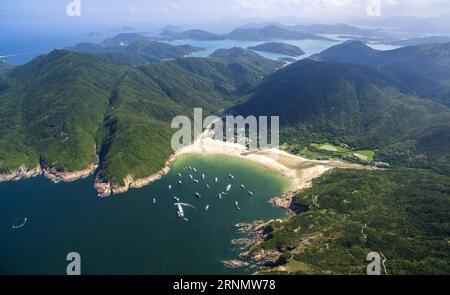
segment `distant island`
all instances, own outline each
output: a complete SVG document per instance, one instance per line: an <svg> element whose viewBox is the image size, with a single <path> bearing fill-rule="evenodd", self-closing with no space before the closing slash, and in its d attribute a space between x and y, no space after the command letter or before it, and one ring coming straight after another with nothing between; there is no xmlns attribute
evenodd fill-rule
<svg viewBox="0 0 450 295"><path fill-rule="evenodd" d="M277 42L268 42L266 43L246 48L248 49L258 51L274 53L295 57L301 56L305 54L305 52L298 47L293 45Z"/></svg>
<svg viewBox="0 0 450 295"><path fill-rule="evenodd" d="M298 31L283 27L279 25L268 25L263 27L253 28L243 28L241 27L233 30L225 34L216 34L203 30L190 30L178 32L166 28L160 35L159 38L166 40L188 40L186 39L208 41L225 40L248 41L286 40L313 40L332 41L334 40L315 34Z"/></svg>

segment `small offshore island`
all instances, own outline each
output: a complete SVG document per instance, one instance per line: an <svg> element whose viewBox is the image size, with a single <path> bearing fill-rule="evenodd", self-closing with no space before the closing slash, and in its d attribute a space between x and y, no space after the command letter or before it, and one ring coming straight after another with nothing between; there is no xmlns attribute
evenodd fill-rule
<svg viewBox="0 0 450 295"><path fill-rule="evenodd" d="M251 46L246 49L248 49L256 51L266 52L280 54L292 57L299 57L305 54L305 52L297 46L289 44L277 42L267 42L269 43L265 43L255 46Z"/></svg>

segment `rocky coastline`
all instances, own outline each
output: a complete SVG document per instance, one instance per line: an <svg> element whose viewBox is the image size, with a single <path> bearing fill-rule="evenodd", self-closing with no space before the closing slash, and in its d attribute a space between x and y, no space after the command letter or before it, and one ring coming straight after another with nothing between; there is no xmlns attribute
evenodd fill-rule
<svg viewBox="0 0 450 295"><path fill-rule="evenodd" d="M134 179L131 175L127 176L123 181L123 185L115 184L104 180L98 175L97 175L94 186L99 196L104 197L108 197L112 195L122 194L133 188L141 188L150 184L160 179L164 176L169 173L175 161L176 161L176 157L173 154L165 164L165 165L161 170L154 174L147 177L138 179Z"/></svg>
<svg viewBox="0 0 450 295"><path fill-rule="evenodd" d="M70 172L63 171L59 171L53 168L43 165L41 165L41 169L44 176L49 179L53 182L55 183L66 182L72 182L77 180L86 178L95 172L98 166L97 164L90 164L86 169Z"/></svg>
<svg viewBox="0 0 450 295"><path fill-rule="evenodd" d="M87 168L82 170L70 172L64 171L59 171L46 165L41 164L33 168L29 168L22 166L10 172L0 174L0 183L3 182L15 181L22 180L38 176L42 174L53 182L55 183L64 182L72 182L77 180L82 179L87 177L95 172L97 168L97 164L92 164Z"/></svg>
<svg viewBox="0 0 450 295"><path fill-rule="evenodd" d="M261 270L269 268L277 265L283 253L277 250L265 250L259 247L262 243L270 237L269 225L275 220L270 220L266 222L258 220L252 223L241 223L234 225L237 231L246 235L246 237L232 240L231 243L234 245L238 245L242 251L239 255L240 259L223 261L222 263L227 267L234 268L248 267L252 269Z"/></svg>
<svg viewBox="0 0 450 295"><path fill-rule="evenodd" d="M42 170L40 166L37 166L31 169L24 166L22 166L12 171L6 173L0 174L0 183L3 182L16 181L30 178L35 177L41 174Z"/></svg>

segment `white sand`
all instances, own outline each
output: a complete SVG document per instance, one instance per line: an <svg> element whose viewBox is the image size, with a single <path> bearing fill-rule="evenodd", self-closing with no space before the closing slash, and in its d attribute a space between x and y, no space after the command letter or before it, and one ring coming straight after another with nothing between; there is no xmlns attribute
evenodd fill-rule
<svg viewBox="0 0 450 295"><path fill-rule="evenodd" d="M293 185L292 190L296 191L310 187L313 180L319 177L329 170L336 168L372 169L372 167L338 161L323 161L311 160L290 154L284 151L277 149L270 149L252 152L248 151L246 147L240 144L220 141L207 137L208 132L205 131L192 145L185 147L178 151L175 155L178 156L189 154L216 155L226 155L236 157L258 163L291 179Z"/></svg>

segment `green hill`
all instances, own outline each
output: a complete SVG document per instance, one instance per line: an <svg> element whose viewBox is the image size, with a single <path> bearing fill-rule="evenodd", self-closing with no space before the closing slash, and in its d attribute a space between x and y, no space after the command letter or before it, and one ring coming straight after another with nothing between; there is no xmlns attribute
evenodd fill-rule
<svg viewBox="0 0 450 295"><path fill-rule="evenodd" d="M77 171L99 161L101 165L99 173L106 180L121 184L127 174L137 178L148 176L160 170L171 153L170 140L173 131L170 127L171 118L180 115L190 115L195 107L202 107L207 112L219 112L230 105L244 93L261 81L261 77L275 70L278 63L253 54L248 60L243 57L236 59L218 57L202 59L198 58L185 58L133 68L112 63L103 55L94 55L65 51L54 51L12 71L1 80L0 95L0 168L2 172L7 172L24 165L30 168L40 164L62 171Z"/></svg>
<svg viewBox="0 0 450 295"><path fill-rule="evenodd" d="M160 42L152 41L145 37L137 34L121 34L111 39L105 40L102 44L88 43L80 43L74 46L67 48L66 50L83 53L97 54L102 56L110 62L120 65L126 65L133 66L151 63L156 63L162 60L172 59L180 57L185 57L191 55L192 53L204 50L203 48L194 47L189 45L182 45L176 46Z"/></svg>
<svg viewBox="0 0 450 295"><path fill-rule="evenodd" d="M322 60L361 64L375 67L393 75L396 79L422 97L428 99L450 106L450 43L436 44L429 44L400 48L395 50L383 51L375 50L358 41L349 41L342 44L329 48L313 58Z"/></svg>
<svg viewBox="0 0 450 295"><path fill-rule="evenodd" d="M266 230L266 239L261 245L252 249L256 253L261 249L278 251L281 256L277 263L283 266L260 272L264 274L345 274L365 275L367 264L366 257L369 252L377 252L386 257L384 264L389 275L435 274L447 274L450 270L450 258L448 249L450 224L448 217L450 213L450 177L431 173L429 171L400 169L384 171L365 171L337 170L315 181L313 188L303 191L296 196L292 207L303 208L303 212L292 216L283 222L273 221ZM385 274L384 267L380 270Z"/></svg>
<svg viewBox="0 0 450 295"><path fill-rule="evenodd" d="M327 38L312 34L289 30L289 29L274 25L270 25L260 28L239 28L232 31L225 35L224 36L225 39L245 41L256 41L279 40L309 40L307 39L316 40L329 40Z"/></svg>
<svg viewBox="0 0 450 295"><path fill-rule="evenodd" d="M219 35L203 30L195 29L191 30L188 30L180 32L169 30L164 30L160 35L165 38L167 38L173 40L202 40L209 41L220 40L224 40L222 39L224 38Z"/></svg>
<svg viewBox="0 0 450 295"><path fill-rule="evenodd" d="M450 173L449 161L444 158L450 158L450 131L450 110L444 106L418 98L400 83L395 82L382 72L365 66L328 62L319 62L304 60L293 64L269 76L244 103L233 108L235 112L245 115L261 115L280 116L282 142L301 148L314 143L346 143L359 150L378 150L378 160L424 167L432 166L437 170Z"/></svg>
<svg viewBox="0 0 450 295"><path fill-rule="evenodd" d="M299 48L299 47L292 45L283 43L275 42L269 42L267 43L266 43L255 46L248 47L248 49L258 51L267 52L286 55L289 56L297 57L305 54L306 53Z"/></svg>

